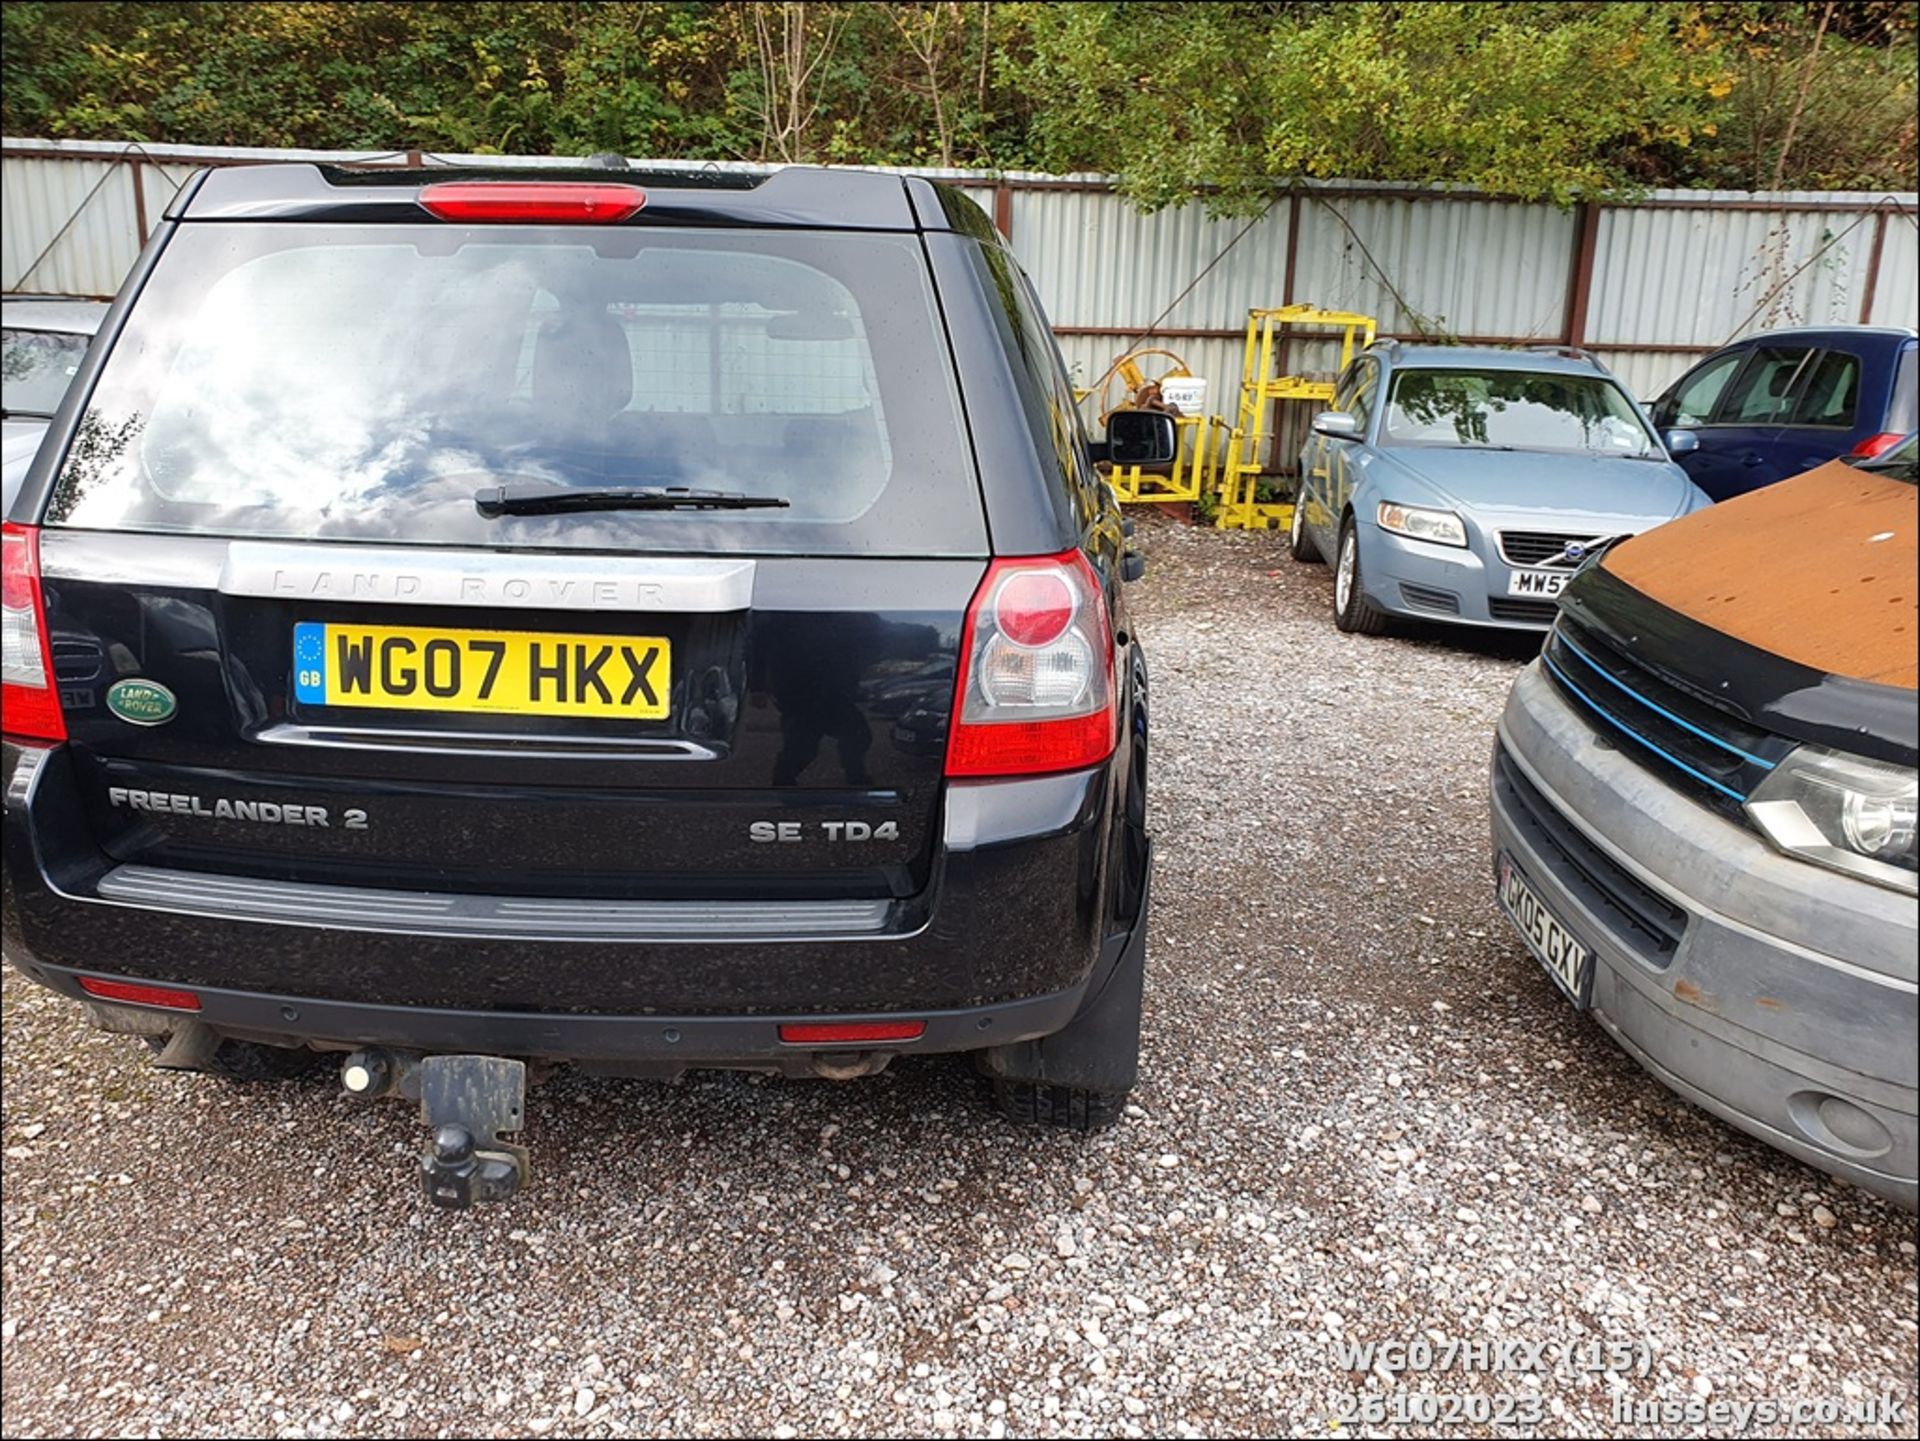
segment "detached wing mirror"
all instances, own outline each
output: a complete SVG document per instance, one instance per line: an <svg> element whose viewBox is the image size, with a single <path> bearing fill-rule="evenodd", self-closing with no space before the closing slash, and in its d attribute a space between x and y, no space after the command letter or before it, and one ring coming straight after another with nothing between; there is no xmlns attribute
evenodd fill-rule
<svg viewBox="0 0 1920 1441"><path fill-rule="evenodd" d="M1177 431L1174 418L1165 412L1138 410L1121 410L1109 415L1107 422L1106 456L1114 465L1147 467L1172 463L1177 453Z"/></svg>
<svg viewBox="0 0 1920 1441"><path fill-rule="evenodd" d="M1689 430L1671 429L1664 432L1663 439L1671 456L1678 456L1696 452L1699 448L1699 439L1696 433Z"/></svg>
<svg viewBox="0 0 1920 1441"><path fill-rule="evenodd" d="M1326 411L1316 414L1312 423L1313 433L1335 440L1358 440L1360 435L1360 428L1357 418L1349 412Z"/></svg>

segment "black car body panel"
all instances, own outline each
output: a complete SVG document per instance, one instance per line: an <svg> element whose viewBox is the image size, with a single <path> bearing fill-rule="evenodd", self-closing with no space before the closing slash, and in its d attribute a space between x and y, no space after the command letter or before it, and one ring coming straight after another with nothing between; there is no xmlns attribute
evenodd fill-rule
<svg viewBox="0 0 1920 1441"><path fill-rule="evenodd" d="M572 905L499 907L516 895L340 886L243 888L230 870L169 868L174 886L161 903L151 899L154 868L118 862L100 848L85 818L80 780L70 754L51 752L22 790L19 747L5 747L7 942L50 965L174 984L347 1002L523 1012L710 1015L829 1014L947 1010L1069 990L1086 984L1105 938L1131 929L1107 892L1114 798L1104 772L954 787L947 808L949 836L935 874L921 893L859 909L816 899L787 901L785 915L764 903L683 901L625 908L577 895ZM444 919L429 903L437 899L493 902L487 914ZM385 911L373 904L367 890L382 889L395 902Z"/></svg>
<svg viewBox="0 0 1920 1441"><path fill-rule="evenodd" d="M752 1064L782 1050L767 1017L906 1015L933 1019L912 1049L970 1049L1045 1036L1072 1021L1143 934L1149 856L1144 829L1147 670L1120 594L1124 543L1117 505L1094 471L1064 370L1024 276L976 206L939 186L874 174L789 170L762 181L546 169L513 178L640 183L649 201L615 239L428 225L420 191L467 172L346 172L299 165L216 170L184 186L114 306L7 520L38 530L40 593L67 734L62 744L10 735L5 748L4 925L9 959L68 995L89 975L195 988L207 1023L281 1044L398 1044L604 1060L649 1055L668 1042L632 1018L682 1017L695 1061ZM209 465L244 478L265 466L206 443L231 414L154 416L172 365L195 363L191 329L202 298L166 275L223 283L217 252L272 265L313 245L356 265L364 230L428 276L437 257L523 243L581 248L580 275L606 276L657 246L749 254L764 234L772 264L830 266L809 231L917 272L934 316L915 355L883 354L863 382L895 423L883 440L894 461L857 524L803 514L819 465L799 458L733 482L797 500L788 512L584 515L481 523L457 505L408 510L405 479L277 520L272 498L210 505L192 489ZM946 765L970 604L998 558L1069 556L1086 569L1112 641L1112 755L1057 774L952 780ZM312 699L299 627L657 637L672 655L662 713L649 720L385 710ZM794 389L798 364L772 378L799 399L727 411L698 458L724 470L733 433L816 446L814 419L867 416ZM591 298L585 344L600 370L617 359L608 317L671 308L673 297ZM163 686L177 708L153 724L109 707L110 687L131 677ZM793 327L753 322L810 358L847 337L805 309ZM319 403L281 388L251 431L274 437ZM520 373L525 424L548 424L555 404ZM619 415L676 434L636 384ZM538 369L561 320L529 330L519 365ZM714 296L686 333L719 335L729 299ZM901 323L865 294L860 335ZM338 412L383 444L364 398ZM576 587L543 599L515 565ZM646 382L668 395L698 369L681 364ZM709 351L716 397L727 356L716 338Z"/></svg>

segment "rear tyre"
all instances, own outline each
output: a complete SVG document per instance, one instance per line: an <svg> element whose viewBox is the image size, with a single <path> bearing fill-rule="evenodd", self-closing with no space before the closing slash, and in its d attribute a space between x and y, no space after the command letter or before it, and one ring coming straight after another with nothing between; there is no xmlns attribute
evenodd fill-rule
<svg viewBox="0 0 1920 1441"><path fill-rule="evenodd" d="M991 1082L994 1101L1003 1116L1017 1124L1087 1132L1103 1130L1120 1120L1138 1072L1149 896L1144 895L1131 938L1099 991L1067 1026L1049 1036L977 1052L976 1064Z"/></svg>
<svg viewBox="0 0 1920 1441"><path fill-rule="evenodd" d="M1335 570L1334 615L1337 627L1344 632L1378 636L1387 629L1388 615L1367 598L1362 580L1356 525L1349 515L1342 527Z"/></svg>
<svg viewBox="0 0 1920 1441"><path fill-rule="evenodd" d="M994 1081L992 1087L995 1104L1005 1117L1016 1124L1091 1133L1109 1128L1121 1118L1126 1100L1126 1092L1103 1092L1065 1086L1026 1082Z"/></svg>
<svg viewBox="0 0 1920 1441"><path fill-rule="evenodd" d="M1305 526L1303 496L1297 494L1294 501L1289 533L1289 550L1294 560L1305 563L1322 563L1323 559Z"/></svg>
<svg viewBox="0 0 1920 1441"><path fill-rule="evenodd" d="M305 1048L287 1048L223 1037L208 1062L197 1068L198 1073L212 1075L236 1084L249 1084L293 1079L316 1072L326 1059L321 1053ZM142 1038L156 1055L165 1049L170 1036L148 1034Z"/></svg>

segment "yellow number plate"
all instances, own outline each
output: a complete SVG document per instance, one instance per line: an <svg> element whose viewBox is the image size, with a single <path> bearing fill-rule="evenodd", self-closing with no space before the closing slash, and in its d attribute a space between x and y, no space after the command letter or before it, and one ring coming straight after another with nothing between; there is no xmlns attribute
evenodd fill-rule
<svg viewBox="0 0 1920 1441"><path fill-rule="evenodd" d="M661 720L669 711L670 644L666 638L298 623L293 640L295 693L301 703L332 706Z"/></svg>

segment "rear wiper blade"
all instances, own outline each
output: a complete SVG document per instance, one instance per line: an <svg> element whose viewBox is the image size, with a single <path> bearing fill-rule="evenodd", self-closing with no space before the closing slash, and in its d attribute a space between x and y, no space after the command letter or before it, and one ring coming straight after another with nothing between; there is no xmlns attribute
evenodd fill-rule
<svg viewBox="0 0 1920 1441"><path fill-rule="evenodd" d="M489 518L507 515L539 515L622 510L727 510L789 507L787 498L681 487L615 487L525 490L501 486L478 491L474 499L479 514Z"/></svg>

